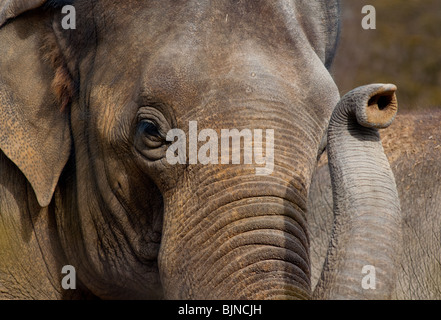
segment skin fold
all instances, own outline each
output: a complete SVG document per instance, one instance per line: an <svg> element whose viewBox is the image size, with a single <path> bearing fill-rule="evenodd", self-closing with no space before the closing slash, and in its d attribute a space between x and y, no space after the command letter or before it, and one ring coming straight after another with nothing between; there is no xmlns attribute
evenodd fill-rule
<svg viewBox="0 0 441 320"><path fill-rule="evenodd" d="M440 184L441 170L439 163L441 133L439 125L441 113L438 109L428 112L416 112L399 114L393 124L387 129L381 132L382 142L396 180L402 212L403 253L397 271L397 285L392 297L396 299L440 299L441 276L440 253L440 211L441 195ZM308 220L311 232L311 249L312 279L313 287L317 282L322 269L333 224L332 201L332 190L326 154L324 154L319 161L310 190L308 207L309 211Z"/></svg>
<svg viewBox="0 0 441 320"><path fill-rule="evenodd" d="M333 110L341 97L329 71L338 38L338 1L144 1L87 1L74 1L77 29L62 29L60 22L64 16L60 11L63 1L53 1L36 9L36 2L1 1L0 30L0 161L0 295L9 299L66 299L98 297L104 299L305 299L313 297L311 282L310 239L307 212L307 199L318 150ZM257 176L254 164L172 164L166 160L166 134L173 128L188 133L191 121L197 121L199 129L212 129L219 134L224 129L274 130L274 171L269 175ZM76 268L77 290L64 290L61 286L61 269L66 264ZM323 282L323 292L341 292L339 282ZM378 152L369 155L375 161L385 155ZM370 131L356 129L360 138ZM331 261L327 270L339 270ZM390 290L387 283L380 292Z"/></svg>

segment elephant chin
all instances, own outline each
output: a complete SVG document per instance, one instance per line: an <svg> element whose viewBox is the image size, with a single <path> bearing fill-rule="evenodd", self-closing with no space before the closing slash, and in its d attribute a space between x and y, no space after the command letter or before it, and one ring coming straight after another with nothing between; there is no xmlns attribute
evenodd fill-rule
<svg viewBox="0 0 441 320"><path fill-rule="evenodd" d="M299 191L287 187L283 188L270 181L251 182L243 184L241 189L236 188L234 193L215 191L210 191L209 203L201 204L199 198L194 196L178 204L182 213L177 217L166 216L163 237L159 257L159 267L166 299L307 299L310 295L310 282L309 241L306 231L306 221L304 210L298 207ZM176 203L165 203L166 215L170 212L176 213Z"/></svg>

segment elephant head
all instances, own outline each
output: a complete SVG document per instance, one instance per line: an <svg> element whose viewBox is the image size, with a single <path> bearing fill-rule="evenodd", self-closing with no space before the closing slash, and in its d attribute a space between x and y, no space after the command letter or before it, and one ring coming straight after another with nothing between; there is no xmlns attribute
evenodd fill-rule
<svg viewBox="0 0 441 320"><path fill-rule="evenodd" d="M1 1L0 14L0 71L0 148L30 182L40 206L53 208L60 242L67 262L76 268L78 277L93 294L103 298L307 298L311 296L308 231L306 220L306 200L318 148L339 94L327 68L332 60L338 33L338 1L144 1L74 1L76 29L64 29L61 24L63 17L60 7L68 2L54 1L41 6L45 1ZM239 133L244 140L227 152L216 154L217 148L203 148L202 142L212 142L226 131ZM180 132L192 142L167 153L175 141L169 132ZM274 161L263 174L257 174L265 149L268 162L274 145ZM239 163L223 162L222 157L228 155L242 153ZM246 162L246 141L253 141L251 162ZM265 143L255 137L266 131ZM202 132L194 134L195 126ZM178 156L170 161L169 154Z"/></svg>

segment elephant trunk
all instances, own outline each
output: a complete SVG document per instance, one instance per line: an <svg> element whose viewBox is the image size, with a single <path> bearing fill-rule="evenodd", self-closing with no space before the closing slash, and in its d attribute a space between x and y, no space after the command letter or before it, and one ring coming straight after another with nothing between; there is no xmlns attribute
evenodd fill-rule
<svg viewBox="0 0 441 320"><path fill-rule="evenodd" d="M392 85L374 84L357 88L345 95L336 106L330 121L328 132L328 156L333 190L334 212L334 224L331 239L321 277L314 292L314 297L320 299L390 299L394 291L401 245L400 216L400 207L394 177L383 149L377 129L389 126L393 120L397 111L396 87Z"/></svg>
<svg viewBox="0 0 441 320"><path fill-rule="evenodd" d="M244 175L237 173L235 179L244 181L242 186L234 188L234 193L230 194L228 186L222 185L224 192L215 187L206 190L211 203L200 207L191 200L180 205L185 212L185 224L173 230L173 234L166 234L161 245L160 263L161 275L166 298L171 299L304 299L310 298L310 270L306 218L304 210L296 205L298 195L295 190L282 188L276 184L276 179L269 178L261 182L251 181L256 177L250 176L248 180ZM189 225L193 231L185 232ZM166 212L170 204L166 203ZM198 201L206 195L201 195Z"/></svg>

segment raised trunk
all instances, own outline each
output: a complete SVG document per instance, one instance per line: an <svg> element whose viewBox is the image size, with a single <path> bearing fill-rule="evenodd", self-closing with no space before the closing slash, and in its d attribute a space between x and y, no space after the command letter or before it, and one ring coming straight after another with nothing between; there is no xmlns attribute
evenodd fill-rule
<svg viewBox="0 0 441 320"><path fill-rule="evenodd" d="M377 129L389 126L397 112L397 102L395 94L396 86L377 84L357 88L345 95L338 104L331 118L328 133L328 154L333 190L334 212L334 225L330 244L321 277L314 292L314 297L320 299L388 299L394 293L401 243L401 224L400 207L394 177L382 147Z"/></svg>

